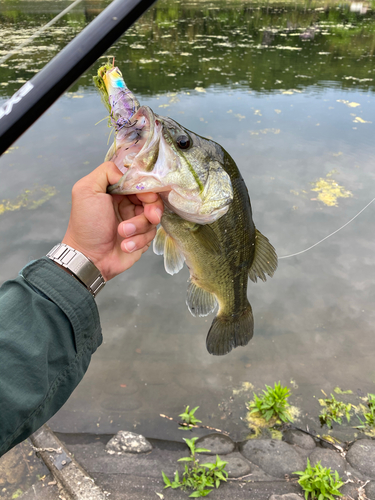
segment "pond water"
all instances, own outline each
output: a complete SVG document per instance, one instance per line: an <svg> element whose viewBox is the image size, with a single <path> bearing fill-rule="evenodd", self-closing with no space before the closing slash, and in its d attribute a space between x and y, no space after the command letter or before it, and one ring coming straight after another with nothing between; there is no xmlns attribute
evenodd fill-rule
<svg viewBox="0 0 375 500"><path fill-rule="evenodd" d="M199 406L196 416L207 425L228 431L235 440L247 437L246 404L265 385L280 381L292 388L291 403L301 411L296 423L321 432L319 422L321 390L328 395L337 387L354 392L345 398L358 405L368 392L375 393L375 270L374 203L348 226L311 250L294 257L281 258L304 250L344 225L375 197L375 59L375 5L313 2L299 3L230 1L222 2L160 0L106 54L114 57L127 82L142 104L221 144L233 156L248 186L256 227L270 239L281 259L275 276L265 283L249 284L248 295L255 317L255 335L249 345L220 358L208 355L204 341L213 317L192 318L185 304L188 273L186 269L172 277L164 272L163 259L148 251L132 269L110 282L97 298L105 341L94 356L86 376L61 410L50 421L51 428L60 432L114 433L120 429L132 430L153 438L180 439L185 435L160 413L177 419L186 405ZM69 219L71 186L103 161L107 149L108 133L104 109L91 79L103 58L77 82L0 158L0 282L13 277L30 260L45 255L63 236ZM32 44L0 66L0 105L72 39L107 3L93 0L82 3ZM52 18L70 2L5 0L0 6L0 59ZM357 431L335 427L335 435L351 436Z"/></svg>

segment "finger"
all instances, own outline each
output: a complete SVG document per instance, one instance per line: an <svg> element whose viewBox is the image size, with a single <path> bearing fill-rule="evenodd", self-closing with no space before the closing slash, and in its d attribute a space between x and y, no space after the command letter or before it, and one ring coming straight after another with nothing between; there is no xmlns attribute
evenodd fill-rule
<svg viewBox="0 0 375 500"><path fill-rule="evenodd" d="M143 214L141 214L125 221L119 224L118 228L118 232L121 237L128 238L133 235L144 234L155 228Z"/></svg>
<svg viewBox="0 0 375 500"><path fill-rule="evenodd" d="M158 197L156 201L150 203L144 202L143 201L144 210L144 214L147 219L153 224L156 225L160 223L162 215L164 210L164 206L162 201L160 197Z"/></svg>
<svg viewBox="0 0 375 500"><path fill-rule="evenodd" d="M149 192L151 193L146 193L138 194L136 195L139 200L143 203L152 203L156 202L159 197L157 193L155 193Z"/></svg>
<svg viewBox="0 0 375 500"><path fill-rule="evenodd" d="M135 235L130 238L127 238L121 242L121 250L127 253L131 253L137 250L143 249L146 245L151 243L156 234L156 229L153 229L145 234Z"/></svg>
<svg viewBox="0 0 375 500"><path fill-rule="evenodd" d="M123 175L117 167L113 162L105 162L102 164L89 174L76 183L79 184L81 189L86 186L90 190L93 192L107 193L107 187L112 184L116 184L120 180Z"/></svg>

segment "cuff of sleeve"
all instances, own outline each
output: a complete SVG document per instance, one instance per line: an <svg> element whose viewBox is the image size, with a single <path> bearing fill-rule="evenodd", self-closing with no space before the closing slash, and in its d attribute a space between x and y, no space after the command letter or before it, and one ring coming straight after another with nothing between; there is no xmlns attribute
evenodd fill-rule
<svg viewBox="0 0 375 500"><path fill-rule="evenodd" d="M41 291L45 295L61 309L71 322L75 335L77 353L81 353L83 349L87 349L88 344L92 343L92 351L93 353L102 342L102 337L99 314L94 298L86 288L75 279L54 263L47 256L30 263L21 270L20 274L27 283Z"/></svg>

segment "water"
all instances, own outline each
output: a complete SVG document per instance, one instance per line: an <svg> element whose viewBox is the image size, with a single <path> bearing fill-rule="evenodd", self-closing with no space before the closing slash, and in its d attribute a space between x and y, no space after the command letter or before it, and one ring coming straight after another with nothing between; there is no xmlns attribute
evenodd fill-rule
<svg viewBox="0 0 375 500"><path fill-rule="evenodd" d="M367 13L350 12L350 4L299 3L193 2L160 1L109 50L141 103L220 143L235 158L249 188L255 224L270 240L281 257L305 249L346 223L375 196L374 181L375 63L375 15L369 3ZM162 414L177 418L186 405L200 406L196 416L208 425L228 431L235 440L244 439L248 434L245 403L257 392L278 380L292 388L291 402L301 410L296 424L320 431L319 421L321 389L328 395L337 387L353 390L352 403L359 404L359 397L375 391L374 347L375 299L373 221L374 205L347 227L308 253L281 260L278 271L267 283L249 284L248 294L255 317L255 335L249 345L220 358L206 353L205 338L213 317L192 318L185 305L188 274L186 269L172 277L164 272L163 259L149 251L134 267L109 283L97 299L105 341L94 356L86 376L61 410L49 422L54 431L69 432L113 433L122 428L156 438L182 439L176 424L158 415ZM0 281L11 278L30 260L46 254L64 236L69 216L71 186L101 162L107 150L108 129L105 120L96 125L106 114L91 81L99 62L47 111L0 160L0 256ZM0 97L3 102L58 52L106 5L92 0L75 9L25 51L0 66ZM51 1L32 2L8 0L0 5L0 58L69 4ZM353 436L353 431L346 427L342 436Z"/></svg>

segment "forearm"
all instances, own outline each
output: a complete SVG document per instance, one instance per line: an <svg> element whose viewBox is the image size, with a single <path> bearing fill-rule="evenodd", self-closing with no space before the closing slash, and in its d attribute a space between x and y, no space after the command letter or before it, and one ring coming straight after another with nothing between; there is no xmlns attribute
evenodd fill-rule
<svg viewBox="0 0 375 500"><path fill-rule="evenodd" d="M50 418L63 405L82 378L88 367L92 354L102 342L100 322L95 301L89 292L76 280L48 259L44 258L27 265L17 279L6 282L0 289L0 456L16 444L26 438Z"/></svg>

